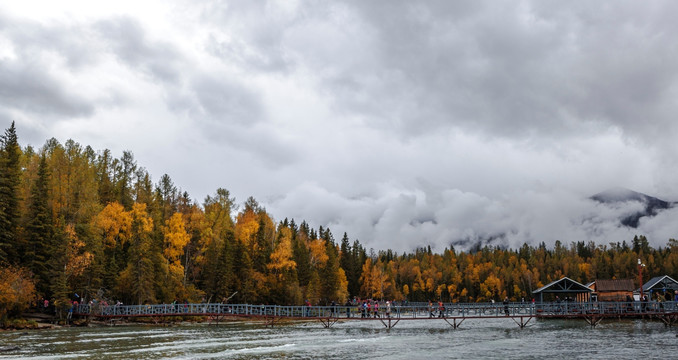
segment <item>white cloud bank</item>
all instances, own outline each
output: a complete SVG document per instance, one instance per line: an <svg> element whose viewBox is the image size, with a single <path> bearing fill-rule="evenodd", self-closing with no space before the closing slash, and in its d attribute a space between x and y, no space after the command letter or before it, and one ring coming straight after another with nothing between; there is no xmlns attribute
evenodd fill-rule
<svg viewBox="0 0 678 360"><path fill-rule="evenodd" d="M678 24L673 18L678 2L593 2L525 1L518 4L492 1L447 2L375 1L119 1L104 4L84 1L25 1L0 4L0 126L6 128L15 120L22 143L41 146L47 138L70 139L118 154L129 149L157 180L164 172L199 201L219 187L226 187L241 201L252 194L277 218L306 219L312 226L329 226L339 238L344 231L370 247L404 250L429 244L440 249L455 241L503 236L502 241L513 247L527 242L629 241L637 231L659 246L678 233L671 210L643 221L634 232L617 226L616 217L626 209L607 209L587 200L590 195L614 186L626 187L668 200L678 200L676 96L678 73Z"/></svg>

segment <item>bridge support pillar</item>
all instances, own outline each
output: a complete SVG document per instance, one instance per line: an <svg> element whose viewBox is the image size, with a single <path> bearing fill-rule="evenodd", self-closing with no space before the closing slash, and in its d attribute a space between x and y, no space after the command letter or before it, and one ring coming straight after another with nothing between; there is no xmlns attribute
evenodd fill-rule
<svg viewBox="0 0 678 360"><path fill-rule="evenodd" d="M443 318L449 325L453 327L453 329L457 329L465 319L463 318L459 319L455 318L451 319L454 321L451 323L445 318ZM461 320L458 322L457 324L457 320Z"/></svg>
<svg viewBox="0 0 678 360"><path fill-rule="evenodd" d="M333 326L338 320L338 318L336 317L328 317L324 318L319 318L319 320L322 324L324 328L329 328Z"/></svg>
<svg viewBox="0 0 678 360"><path fill-rule="evenodd" d="M283 317L275 316L265 316L264 319L265 323L265 327L269 327L273 328L275 324L279 322L282 318Z"/></svg>
<svg viewBox="0 0 678 360"><path fill-rule="evenodd" d="M520 321L519 323L516 319L516 317L512 317L512 319L521 329L525 327L529 323L532 318L532 316L527 316L529 317L523 316L521 316L519 317Z"/></svg>
<svg viewBox="0 0 678 360"><path fill-rule="evenodd" d="M209 324L215 324L217 327L221 321L225 319L225 315L221 314L216 314L214 315L209 317Z"/></svg>
<svg viewBox="0 0 678 360"><path fill-rule="evenodd" d="M678 315L676 314L666 314L668 315L663 315L659 316L659 317L666 327L671 327L675 324L678 323Z"/></svg>
<svg viewBox="0 0 678 360"><path fill-rule="evenodd" d="M379 319L382 323L387 329L390 329L396 326L396 324L401 320L398 318L394 319L390 317L386 318L386 321L385 319L380 317ZM396 321L391 321L394 320Z"/></svg>
<svg viewBox="0 0 678 360"><path fill-rule="evenodd" d="M594 328L602 321L603 317L589 316L587 316L583 319L592 327L590 328Z"/></svg>

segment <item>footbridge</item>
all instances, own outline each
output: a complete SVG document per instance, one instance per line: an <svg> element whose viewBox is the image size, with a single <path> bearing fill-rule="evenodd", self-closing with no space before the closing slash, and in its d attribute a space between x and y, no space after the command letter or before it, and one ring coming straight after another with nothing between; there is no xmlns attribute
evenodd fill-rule
<svg viewBox="0 0 678 360"><path fill-rule="evenodd" d="M143 305L113 305L91 304L79 305L73 309L73 315L78 316L111 320L135 318L150 318L157 322L168 320L173 317L202 317L216 323L231 319L246 319L263 320L267 326L272 326L282 321L318 321L325 327L330 327L339 321L378 321L387 328L392 328L402 321L418 320L433 321L445 321L456 330L465 320L474 319L504 318L513 320L520 328L524 328L533 318L559 319L582 319L594 327L604 319L640 318L661 320L666 326L672 326L678 323L678 307L676 302L565 302L561 303L511 303L507 305L500 303L446 303L442 309L436 306L432 308L424 304L392 305L389 313L384 305L380 304L379 311L364 311L359 305L347 306L301 306L201 303Z"/></svg>

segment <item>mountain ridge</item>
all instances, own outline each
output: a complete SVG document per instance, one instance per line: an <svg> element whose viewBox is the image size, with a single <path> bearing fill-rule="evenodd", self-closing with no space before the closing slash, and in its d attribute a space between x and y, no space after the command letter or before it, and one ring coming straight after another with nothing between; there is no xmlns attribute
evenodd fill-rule
<svg viewBox="0 0 678 360"><path fill-rule="evenodd" d="M652 217L657 215L660 211L672 208L676 203L667 201L638 192L622 187L615 187L596 194L589 198L603 204L611 204L627 202L639 202L644 204L644 209L626 216L620 220L621 224L633 228L637 228L642 217Z"/></svg>

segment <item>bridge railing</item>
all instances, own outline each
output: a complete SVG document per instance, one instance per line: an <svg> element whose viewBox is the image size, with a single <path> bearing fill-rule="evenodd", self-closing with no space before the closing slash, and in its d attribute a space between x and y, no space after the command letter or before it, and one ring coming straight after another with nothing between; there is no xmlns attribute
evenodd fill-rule
<svg viewBox="0 0 678 360"><path fill-rule="evenodd" d="M636 301L632 302L572 302L548 303L536 304L535 310L538 315L551 316L560 316L584 314L617 315L640 314L651 314L674 313L678 311L678 305L675 301L657 302L641 302Z"/></svg>
<svg viewBox="0 0 678 360"><path fill-rule="evenodd" d="M612 315L678 313L678 304L674 302L554 302L552 303L511 303L507 305L500 303L461 303L445 304L442 309L437 306L407 305L391 305L389 316L393 318L469 317L530 316L572 316L589 314ZM384 305L380 305L378 312L364 310L361 305L343 306L301 306L199 303L187 303L183 304L123 305L81 304L74 309L74 313L113 317L142 316L203 316L226 315L292 317L296 318L309 317L385 317L388 308Z"/></svg>

